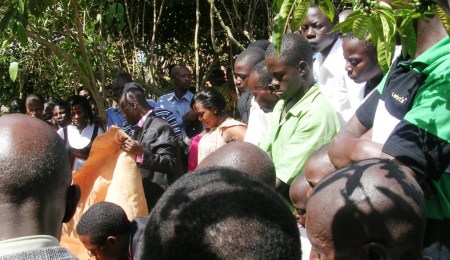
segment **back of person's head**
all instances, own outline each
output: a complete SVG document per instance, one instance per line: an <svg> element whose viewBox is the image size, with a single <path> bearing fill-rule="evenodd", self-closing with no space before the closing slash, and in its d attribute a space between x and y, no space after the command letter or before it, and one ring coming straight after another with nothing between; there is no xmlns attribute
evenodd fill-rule
<svg viewBox="0 0 450 260"><path fill-rule="evenodd" d="M118 87L122 88L128 83L133 82L132 75L127 72L121 72L117 74L114 80L113 85L117 86Z"/></svg>
<svg viewBox="0 0 450 260"><path fill-rule="evenodd" d="M358 162L339 170L322 180L314 189L310 198L307 203L307 215L306 226L311 244L327 259L341 258L346 259L422 259L421 252L426 220L425 201L421 188L412 176L403 170L401 166L390 160L384 159L371 159Z"/></svg>
<svg viewBox="0 0 450 260"><path fill-rule="evenodd" d="M352 13L353 13L353 10L351 9L346 9L342 11L341 11L338 16L338 20L340 24L341 23L344 22L347 17Z"/></svg>
<svg viewBox="0 0 450 260"><path fill-rule="evenodd" d="M52 127L43 121L20 114L7 114L0 117L0 144L2 148L0 152L0 197L1 217L0 227L1 233L0 237L13 236L15 232L32 232L26 235L37 235L32 233L39 227L40 233L54 236L59 238L62 223L69 220L73 215L78 198L69 201L68 196L74 195L74 186L71 186L71 176L69 158L62 140L57 134ZM15 220L19 222L7 227L2 227ZM72 203L70 207L67 203Z"/></svg>
<svg viewBox="0 0 450 260"><path fill-rule="evenodd" d="M266 51L267 47L270 45L270 41L265 39L261 39L257 40L251 43L247 46L247 48L254 47L256 47L262 49L264 51Z"/></svg>
<svg viewBox="0 0 450 260"><path fill-rule="evenodd" d="M279 59L281 59L288 65L292 67L297 67L299 62L303 61L309 65L307 66L312 66L312 50L308 41L302 36L297 34L291 33L287 33L283 35ZM276 55L275 49L273 43L266 49L266 56L271 55Z"/></svg>
<svg viewBox="0 0 450 260"><path fill-rule="evenodd" d="M202 170L183 176L167 189L152 212L144 234L144 248L143 259L301 259L299 234L294 217L275 192L271 189L253 178L233 169L217 167Z"/></svg>
<svg viewBox="0 0 450 260"><path fill-rule="evenodd" d="M263 49L259 47L253 47L249 46L248 48L243 51L238 55L236 59L236 63L240 62L244 63L249 64L252 66L264 59L265 53Z"/></svg>
<svg viewBox="0 0 450 260"><path fill-rule="evenodd" d="M147 102L145 96L144 89L138 84L134 82L130 82L130 83L125 84L122 94L126 101L133 101L139 103L137 104L143 105L147 104Z"/></svg>
<svg viewBox="0 0 450 260"><path fill-rule="evenodd" d="M10 109L9 108L9 113L20 113L25 114L26 112L25 106L25 102L23 100L16 97L17 98L12 99L9 105Z"/></svg>
<svg viewBox="0 0 450 260"><path fill-rule="evenodd" d="M336 170L329 157L328 152L328 144L325 144L315 151L308 159L305 165L304 170L304 174L310 185L313 188L324 178L332 173Z"/></svg>
<svg viewBox="0 0 450 260"><path fill-rule="evenodd" d="M91 106L87 98L83 96L75 95L71 95L67 100L67 102L69 109L73 109L71 108L75 106L80 106L83 110L85 113L88 120L88 122L92 123L94 120L94 115L93 115Z"/></svg>
<svg viewBox="0 0 450 260"><path fill-rule="evenodd" d="M194 103L198 103L207 109L211 109L212 107L216 107L219 112L224 112L225 110L226 105L226 101L224 97L221 92L214 88L204 88L197 92L193 99Z"/></svg>
<svg viewBox="0 0 450 260"><path fill-rule="evenodd" d="M208 155L197 167L197 170L216 166L233 168L249 175L253 176L270 187L275 189L276 174L274 165L270 157L261 149L257 146L253 144L245 142L237 142L239 141L226 144Z"/></svg>
<svg viewBox="0 0 450 260"><path fill-rule="evenodd" d="M90 207L82 216L77 226L77 233L83 243L88 250L99 259L111 259L107 256L119 256L120 254L124 254L128 246L131 223L130 223L125 212L120 206L110 202L99 202Z"/></svg>

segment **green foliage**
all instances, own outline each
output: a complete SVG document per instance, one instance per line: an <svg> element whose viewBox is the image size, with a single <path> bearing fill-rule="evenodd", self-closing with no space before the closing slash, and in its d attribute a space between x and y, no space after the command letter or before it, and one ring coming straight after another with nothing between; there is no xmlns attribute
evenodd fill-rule
<svg viewBox="0 0 450 260"><path fill-rule="evenodd" d="M11 62L9 68L9 73L10 77L13 82L16 80L18 74L18 70L19 66L18 67L18 62Z"/></svg>
<svg viewBox="0 0 450 260"><path fill-rule="evenodd" d="M381 68L385 72L389 69L393 56L397 34L402 42L402 51L403 55L415 56L416 46L416 35L413 24L415 19L428 19L437 14L450 36L450 20L442 9L436 5L437 0L413 0L412 2L396 1L391 3L394 9L386 3L375 0L350 0L353 7L354 12L348 16L344 22L336 25L332 31L340 31L343 33L353 33L357 38L373 41L377 47L378 59ZM291 30L301 24L304 18L307 9L296 9L299 6L307 6L312 2L318 4L322 11L331 20L333 16L331 11L333 11L332 2L328 0L321 1L315 0L278 0L274 2L274 8L277 13L273 33L274 44L277 50L280 48L282 35L286 30L283 24L292 23ZM397 21L401 23L397 27ZM295 9L293 12L287 10Z"/></svg>
<svg viewBox="0 0 450 260"><path fill-rule="evenodd" d="M450 19L446 14L441 7L438 6L436 9L437 16L438 16L444 26L446 30L448 35L450 35Z"/></svg>
<svg viewBox="0 0 450 260"><path fill-rule="evenodd" d="M124 6L120 3L114 3L109 6L105 16L108 26L112 26L113 24L113 20L115 19L119 24L118 30L121 31L125 26L125 19L124 21L125 14L124 16L125 12Z"/></svg>

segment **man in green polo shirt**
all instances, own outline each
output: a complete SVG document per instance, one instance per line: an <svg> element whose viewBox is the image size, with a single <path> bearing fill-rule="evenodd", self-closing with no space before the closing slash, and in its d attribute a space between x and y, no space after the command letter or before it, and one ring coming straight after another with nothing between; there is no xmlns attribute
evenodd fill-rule
<svg viewBox="0 0 450 260"><path fill-rule="evenodd" d="M275 51L274 46L270 45L266 51L265 60L266 65L273 78L271 83L275 93L280 99L274 108L268 130L268 135L260 142L260 147L271 154L276 170L276 190L289 201L289 186L295 177L302 172L306 161L310 155L322 145L330 141L339 129L339 122L335 111L329 102L315 84L312 71L312 50L307 40L302 36L295 34L284 34L279 57Z"/></svg>

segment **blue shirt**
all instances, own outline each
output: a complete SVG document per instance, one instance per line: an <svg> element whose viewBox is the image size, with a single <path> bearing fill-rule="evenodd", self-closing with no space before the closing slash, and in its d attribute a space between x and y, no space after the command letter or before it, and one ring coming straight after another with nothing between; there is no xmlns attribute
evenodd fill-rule
<svg viewBox="0 0 450 260"><path fill-rule="evenodd" d="M107 129L108 129L113 125L120 127L124 127L123 126L125 120L122 113L120 112L119 111L118 106L114 106L116 107L111 107L107 109L106 108L107 120ZM147 103L153 108L157 106L156 104L153 100L149 99L148 98Z"/></svg>
<svg viewBox="0 0 450 260"><path fill-rule="evenodd" d="M179 98L176 97L175 92L170 93L162 96L157 100L157 106L164 109L171 111L176 118L177 120L178 125L180 125L184 132L186 126L183 122L182 117L188 112L192 110L190 104L192 99L194 95L191 91L187 91L185 95L179 99Z"/></svg>

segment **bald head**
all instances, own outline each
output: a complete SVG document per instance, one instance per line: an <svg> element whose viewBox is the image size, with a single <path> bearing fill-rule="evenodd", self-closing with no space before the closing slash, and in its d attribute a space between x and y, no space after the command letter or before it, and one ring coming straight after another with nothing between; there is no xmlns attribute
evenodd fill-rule
<svg viewBox="0 0 450 260"><path fill-rule="evenodd" d="M0 240L27 235L47 234L59 238L63 222L70 220L74 212L79 196L79 190L71 185L71 174L69 160L63 141L51 127L43 121L20 114L10 114L0 117L0 169L0 208L3 208L0 212L0 231Z"/></svg>
<svg viewBox="0 0 450 260"><path fill-rule="evenodd" d="M4 115L0 119L0 158L0 167L2 170L0 177L0 202L18 202L29 199L38 201L48 199L70 185L71 181L71 172L69 166L69 159L62 140L51 127L50 127L43 121L17 114Z"/></svg>
<svg viewBox="0 0 450 260"><path fill-rule="evenodd" d="M384 159L371 159L358 162L342 169L325 178L315 187L307 204L308 217L306 221L306 226L311 243L325 258L360 259L367 259L371 256L377 259L421 259L422 240L425 229L425 201L420 187L410 174L402 171L400 166L392 161Z"/></svg>
<svg viewBox="0 0 450 260"><path fill-rule="evenodd" d="M336 170L333 164L332 164L328 155L328 144L325 144L313 153L308 159L305 165L305 177L308 182L312 188L316 186L322 179L329 175Z"/></svg>
<svg viewBox="0 0 450 260"><path fill-rule="evenodd" d="M217 166L232 168L253 176L262 182L275 189L275 168L273 163L269 156L260 148L253 144L245 142L231 142L221 147L209 155L198 165L197 169L202 169Z"/></svg>
<svg viewBox="0 0 450 260"><path fill-rule="evenodd" d="M305 174L299 174L294 180L291 184L290 187L289 192L289 196L292 203L300 216L299 222L300 222L304 227L306 218L305 217L307 201L307 194L310 192L311 188L308 183L305 177Z"/></svg>

